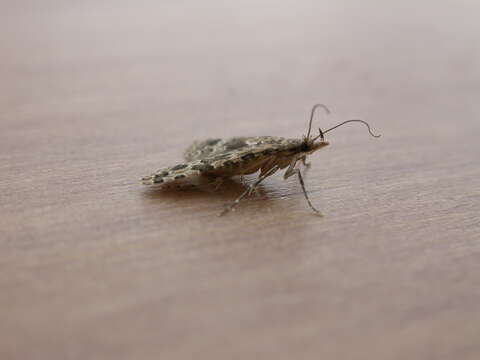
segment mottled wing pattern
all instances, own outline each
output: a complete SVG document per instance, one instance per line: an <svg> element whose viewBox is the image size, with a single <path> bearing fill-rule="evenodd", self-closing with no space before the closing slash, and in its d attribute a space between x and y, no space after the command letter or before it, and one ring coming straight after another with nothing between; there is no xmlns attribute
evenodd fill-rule
<svg viewBox="0 0 480 360"><path fill-rule="evenodd" d="M206 158L215 153L219 153L223 147L223 144L227 141L223 139L208 139L203 141L196 141L186 149L184 153L184 157L186 161L192 161Z"/></svg>
<svg viewBox="0 0 480 360"><path fill-rule="evenodd" d="M146 176L141 179L142 183L146 185L177 183L179 184L184 183L192 183L192 179L196 178L201 175L206 174L214 170L214 167L203 161L198 160L183 164L179 164L171 167L165 167L158 170L153 174Z"/></svg>
<svg viewBox="0 0 480 360"><path fill-rule="evenodd" d="M257 152L271 147L273 152L279 148L284 148L288 143L297 142L296 140L289 140L279 137L263 136L261 137L236 137L228 139L209 139L202 141L196 141L185 151L184 156L186 161L210 158L215 155L231 154L247 152Z"/></svg>
<svg viewBox="0 0 480 360"><path fill-rule="evenodd" d="M267 166L273 166L274 162L282 168L288 165L293 154L298 153L298 148L302 141L298 139L286 139L278 137L262 136L264 137L237 137L225 140L221 139L210 139L192 144L186 151L184 155L187 163L161 169L155 173L142 178L143 184L162 184L187 182L201 175L228 177L238 175L250 174L260 170L265 171Z"/></svg>

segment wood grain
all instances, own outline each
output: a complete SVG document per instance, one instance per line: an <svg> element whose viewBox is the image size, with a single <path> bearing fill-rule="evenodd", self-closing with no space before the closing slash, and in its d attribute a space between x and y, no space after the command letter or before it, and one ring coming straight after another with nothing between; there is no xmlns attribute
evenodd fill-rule
<svg viewBox="0 0 480 360"><path fill-rule="evenodd" d="M477 16L480 7L474 1L457 1L453 7L430 1L403 2L247 1L236 4L214 0L198 2L107 1L4 3L1 14L0 56L0 359L476 359L480 358L480 172L479 161L480 27ZM208 137L268 135L298 137L305 133L309 109L316 101L330 105L333 115L316 117L314 126L326 128L348 118L367 119L382 137L373 140L362 126L352 124L327 134L331 145L314 156L305 181L313 202L325 215L322 219L311 214L294 178L284 181L279 174L265 181L258 197L244 201L234 214L217 218L221 206L242 192L243 186L235 180L216 193L205 191L159 192L142 187L136 179L162 166L175 164L191 141Z"/></svg>

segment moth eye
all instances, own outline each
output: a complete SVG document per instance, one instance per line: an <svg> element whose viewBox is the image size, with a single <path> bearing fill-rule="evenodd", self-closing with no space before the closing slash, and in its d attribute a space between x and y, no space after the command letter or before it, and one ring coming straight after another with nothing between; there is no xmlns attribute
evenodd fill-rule
<svg viewBox="0 0 480 360"><path fill-rule="evenodd" d="M310 149L307 143L302 143L301 148L300 146L300 150L303 152L306 152L310 150Z"/></svg>

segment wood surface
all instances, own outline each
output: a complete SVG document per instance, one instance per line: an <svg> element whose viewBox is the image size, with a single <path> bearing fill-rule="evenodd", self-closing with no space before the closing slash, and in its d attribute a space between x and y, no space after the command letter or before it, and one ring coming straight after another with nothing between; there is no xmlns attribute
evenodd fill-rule
<svg viewBox="0 0 480 360"><path fill-rule="evenodd" d="M480 7L476 1L224 1L41 1L2 2L0 49L0 359L406 359L480 359L480 105ZM258 196L244 201L235 213L217 218L220 209L244 190L237 179L216 191L157 192L139 184L138 178L152 171L181 161L183 150L196 138L264 135L298 137L305 134L310 107L318 101L329 105L333 115L318 114L313 125L324 129L350 118L366 119L382 137L374 140L360 124L352 124L328 133L329 146L310 158L312 166L305 177L312 202L325 214L318 218L310 212L295 178L284 181L280 173L264 181Z"/></svg>

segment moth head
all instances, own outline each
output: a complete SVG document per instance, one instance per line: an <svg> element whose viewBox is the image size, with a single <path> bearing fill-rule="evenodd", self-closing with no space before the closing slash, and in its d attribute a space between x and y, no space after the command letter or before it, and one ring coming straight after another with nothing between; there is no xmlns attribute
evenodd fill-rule
<svg viewBox="0 0 480 360"><path fill-rule="evenodd" d="M313 138L311 137L304 137L302 142L301 149L302 152L310 154L318 150L323 147L329 145L329 142L325 140L323 132L320 128L319 130L319 135Z"/></svg>

